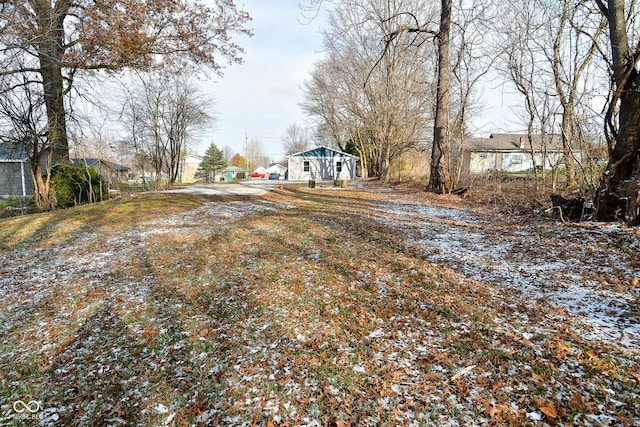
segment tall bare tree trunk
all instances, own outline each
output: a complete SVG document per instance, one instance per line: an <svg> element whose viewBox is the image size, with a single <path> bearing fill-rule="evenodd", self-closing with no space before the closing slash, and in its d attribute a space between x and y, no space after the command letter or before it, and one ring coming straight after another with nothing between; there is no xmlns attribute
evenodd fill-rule
<svg viewBox="0 0 640 427"><path fill-rule="evenodd" d="M609 146L609 162L603 175L598 193L595 200L596 220L623 220L629 225L640 225L640 90L640 76L635 68L640 52L631 50L626 32L625 7L625 0L609 0L607 6L600 0L596 0L608 21L613 58L613 72L615 84L615 92L607 113L607 130ZM614 111L617 103L618 107L617 126L615 124Z"/></svg>
<svg viewBox="0 0 640 427"><path fill-rule="evenodd" d="M441 11L440 26L438 36L438 80L436 106L430 177L428 189L438 193L447 193L451 192L451 179L449 171L449 160L451 154L448 145L449 89L450 85L449 64L449 49L451 26L452 0L441 0Z"/></svg>
<svg viewBox="0 0 640 427"><path fill-rule="evenodd" d="M66 114L64 106L64 83L60 64L60 60L64 52L64 20L70 5L70 1L57 1L54 6L49 0L31 0L32 6L37 16L38 31L42 36L42 40L38 45L38 52L48 124L48 135L50 147L53 152L53 164L68 161L69 157L69 151L66 127Z"/></svg>
<svg viewBox="0 0 640 427"><path fill-rule="evenodd" d="M391 159L389 146L386 144L382 144L381 163L380 161L381 167L380 176L383 183L388 184L390 180L391 176Z"/></svg>
<svg viewBox="0 0 640 427"><path fill-rule="evenodd" d="M579 102L579 85L584 73L598 51L598 42L604 31L605 18L603 18L595 33L591 35L590 41L584 45L587 49L581 53L581 49L576 48L569 60L569 64L564 63L567 59L563 58L563 45L566 41L565 29L569 25L573 28L576 45L581 44L576 40L586 33L582 28L584 24L575 19L579 9L573 0L564 0L553 44L553 72L556 88L562 109L561 135L563 150L563 162L566 167L566 187L573 187L577 183L575 161L572 150L580 133L574 106Z"/></svg>
<svg viewBox="0 0 640 427"><path fill-rule="evenodd" d="M566 185L570 188L576 185L576 181L575 162L573 156L572 150L574 133L569 120L573 117L572 106L568 104L563 106L563 110L561 128L562 135L561 136L563 151L563 162L566 167Z"/></svg>
<svg viewBox="0 0 640 427"><path fill-rule="evenodd" d="M63 101L63 89L62 74L60 68L57 64L48 64L42 66L42 74L44 83L44 91L45 103L48 121L48 131L50 146L53 151L53 164L69 161L69 151L66 127L66 116Z"/></svg>

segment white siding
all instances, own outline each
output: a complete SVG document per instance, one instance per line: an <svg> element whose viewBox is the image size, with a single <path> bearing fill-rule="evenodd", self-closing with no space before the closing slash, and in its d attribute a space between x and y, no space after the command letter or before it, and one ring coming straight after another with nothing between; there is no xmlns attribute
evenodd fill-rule
<svg viewBox="0 0 640 427"><path fill-rule="evenodd" d="M468 157L468 170L472 173L482 173L494 171L514 172L533 171L533 163L531 153L526 151L514 151L512 152L469 152ZM562 163L563 159L563 153L555 151L546 154L544 165L545 170L550 170L557 167L561 169L565 167ZM543 166L543 158L542 153L535 153L536 164L539 168ZM574 152L574 155L579 161L582 153Z"/></svg>
<svg viewBox="0 0 640 427"><path fill-rule="evenodd" d="M492 152L481 152L483 153L475 152L471 152L469 169L471 173L483 173L489 171L496 171L496 153Z"/></svg>
<svg viewBox="0 0 640 427"><path fill-rule="evenodd" d="M355 179L356 167L356 160L352 157L314 157L292 156L288 162L288 176L289 180L300 180L304 181L309 180ZM308 162L308 171L305 171L305 162ZM341 167L338 166L341 162Z"/></svg>

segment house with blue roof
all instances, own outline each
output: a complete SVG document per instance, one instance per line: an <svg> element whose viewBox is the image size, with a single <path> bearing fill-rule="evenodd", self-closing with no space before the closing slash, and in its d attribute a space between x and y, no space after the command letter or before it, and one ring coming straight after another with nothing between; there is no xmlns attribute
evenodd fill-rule
<svg viewBox="0 0 640 427"><path fill-rule="evenodd" d="M324 146L320 146L309 150L293 154L288 157L288 179L301 181L312 180L318 181L333 180L352 180L356 178L356 165L359 158L356 156Z"/></svg>

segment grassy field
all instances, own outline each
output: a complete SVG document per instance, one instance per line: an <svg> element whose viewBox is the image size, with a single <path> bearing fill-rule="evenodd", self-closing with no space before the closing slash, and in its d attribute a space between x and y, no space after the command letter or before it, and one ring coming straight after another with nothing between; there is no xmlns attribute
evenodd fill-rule
<svg viewBox="0 0 640 427"><path fill-rule="evenodd" d="M640 425L639 351L584 338L574 330L572 314L545 302L526 300L496 284L474 280L444 265L431 262L392 225L373 217L381 205L405 203L400 192L351 188L345 191L283 187L261 198L210 198L181 195L140 194L91 206L0 220L0 425L261 425L265 426L322 425ZM38 402L33 416L16 402ZM425 196L413 194L413 203L431 203Z"/></svg>

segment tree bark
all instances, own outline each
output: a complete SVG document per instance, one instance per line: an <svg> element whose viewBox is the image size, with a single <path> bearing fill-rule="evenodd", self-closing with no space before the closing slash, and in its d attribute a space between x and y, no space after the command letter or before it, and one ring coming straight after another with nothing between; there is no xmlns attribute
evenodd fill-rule
<svg viewBox="0 0 640 427"><path fill-rule="evenodd" d="M41 159L41 153L36 150L34 154L30 158L30 164L31 176L34 183L34 197L36 205L41 211L49 211L56 207L55 200L52 200L50 192L50 187L51 167L46 167L46 174L43 174L42 166L43 164L43 159ZM46 162L50 162L52 157L52 153L50 153Z"/></svg>
<svg viewBox="0 0 640 427"><path fill-rule="evenodd" d="M569 121L573 114L571 104L563 105L563 110L561 128L562 133L561 137L563 150L563 162L566 167L566 186L570 188L574 187L576 183L576 179L575 164L572 151L573 141L572 135L574 134Z"/></svg>
<svg viewBox="0 0 640 427"><path fill-rule="evenodd" d="M449 97L450 78L449 73L449 47L451 27L452 0L441 0L441 11L440 26L438 36L438 80L433 144L432 149L430 178L428 190L438 193L450 193L451 182L449 170L449 160L450 154L447 145L448 131Z"/></svg>
<svg viewBox="0 0 640 427"><path fill-rule="evenodd" d="M607 7L599 0L598 4L608 20L613 58L612 64L615 86L615 94L607 112L609 143L609 162L601 180L600 187L595 199L596 219L606 221L621 220L630 225L640 225L640 90L640 76L635 68L639 52L632 51L628 42L624 6L624 0L609 0ZM612 112L618 104L617 127Z"/></svg>
<svg viewBox="0 0 640 427"><path fill-rule="evenodd" d="M64 52L64 20L70 6L70 1L57 1L54 6L49 0L31 0L32 6L36 14L37 30L43 39L37 45L46 111L48 122L48 135L50 148L53 152L53 161L52 166L60 162L65 162L69 160L69 151L66 127L66 112L64 106L64 83L60 61Z"/></svg>
<svg viewBox="0 0 640 427"><path fill-rule="evenodd" d="M48 127L50 146L53 152L53 165L62 162L68 162L69 158L69 150L67 133L66 128L66 115L64 105L64 95L63 81L61 69L54 59L46 58L41 53L41 71L43 82L44 94L47 117L49 126Z"/></svg>

